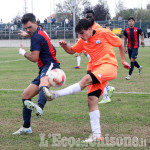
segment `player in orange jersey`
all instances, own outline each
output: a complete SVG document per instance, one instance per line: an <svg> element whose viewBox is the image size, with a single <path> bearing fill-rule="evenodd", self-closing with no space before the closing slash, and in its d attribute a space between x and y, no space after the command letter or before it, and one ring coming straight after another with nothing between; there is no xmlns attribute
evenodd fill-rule
<svg viewBox="0 0 150 150"><path fill-rule="evenodd" d="M92 25L90 21L86 19L81 19L76 26L75 31L80 35L81 39L79 39L77 43L71 47L69 47L66 41L60 41L59 43L62 48L68 53L70 54L74 54L76 52L80 53L81 51L86 50L86 52L90 55L92 64L91 72L90 73L85 75L80 81L66 88L56 91L51 91L45 88L43 89L46 97L47 97L47 100L52 100L61 96L63 96L67 95L74 94L81 91L87 87L88 98L88 102L90 121L92 131L92 135L87 139L83 142L87 142L100 141L102 138L100 123L100 113L98 105L98 100L103 91L106 86L108 81L116 78L118 65L115 55L114 47L119 47L119 49L123 66L128 69L130 68L130 65L125 61L125 57L121 39L110 31L109 29L103 29L94 30L92 29Z"/></svg>

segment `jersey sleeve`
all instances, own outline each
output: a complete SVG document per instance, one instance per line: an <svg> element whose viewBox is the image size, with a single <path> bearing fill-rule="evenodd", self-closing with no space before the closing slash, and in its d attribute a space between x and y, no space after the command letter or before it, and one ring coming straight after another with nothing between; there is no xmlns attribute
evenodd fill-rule
<svg viewBox="0 0 150 150"><path fill-rule="evenodd" d="M104 35L108 42L108 44L109 42L112 46L117 47L121 46L122 42L122 40L116 35L111 31L108 29L107 32L104 32Z"/></svg>
<svg viewBox="0 0 150 150"><path fill-rule="evenodd" d="M78 53L81 53L83 50L83 46L84 42L83 44L84 41L81 39L79 39L77 43L71 47L72 50Z"/></svg>
<svg viewBox="0 0 150 150"><path fill-rule="evenodd" d="M142 30L143 29L138 29L138 34L140 34L141 36Z"/></svg>
<svg viewBox="0 0 150 150"><path fill-rule="evenodd" d="M127 33L125 29L123 34L125 34L123 35L127 37Z"/></svg>
<svg viewBox="0 0 150 150"><path fill-rule="evenodd" d="M31 38L31 46L30 50L33 51L40 51L41 47L41 43L42 37L40 35L36 35L36 37Z"/></svg>

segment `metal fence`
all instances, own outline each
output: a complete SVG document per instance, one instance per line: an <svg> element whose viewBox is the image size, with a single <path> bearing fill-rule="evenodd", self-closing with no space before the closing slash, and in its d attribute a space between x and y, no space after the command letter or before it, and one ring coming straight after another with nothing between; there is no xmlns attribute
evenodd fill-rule
<svg viewBox="0 0 150 150"><path fill-rule="evenodd" d="M68 26L64 26L66 25L61 23L49 24L51 23L46 24L42 23L43 26L45 31L50 35L51 39L73 39L73 26L69 24ZM0 24L0 40L9 39L9 40L13 39L24 39L18 35L20 29L23 30L25 29L23 27L20 23L19 27L18 25L10 24ZM105 27L106 23L110 28L111 30L115 28L122 28L122 32L120 36L124 35L123 34L123 30L128 27L128 22L127 20L123 20L119 22L117 21L110 21L112 22L104 21L97 21L101 26ZM139 21L135 23L135 26L139 28L143 28L142 29L145 34L145 38L148 35L147 30L150 26L150 22L147 22Z"/></svg>

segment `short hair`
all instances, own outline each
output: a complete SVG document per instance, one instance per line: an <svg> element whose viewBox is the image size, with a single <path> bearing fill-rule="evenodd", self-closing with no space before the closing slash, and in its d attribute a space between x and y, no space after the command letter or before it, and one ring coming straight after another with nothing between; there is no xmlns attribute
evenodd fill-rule
<svg viewBox="0 0 150 150"><path fill-rule="evenodd" d="M43 29L43 27L40 23L38 26L42 29Z"/></svg>
<svg viewBox="0 0 150 150"><path fill-rule="evenodd" d="M92 13L94 17L95 15L95 14L93 10L88 10L87 9L86 14L88 13Z"/></svg>
<svg viewBox="0 0 150 150"><path fill-rule="evenodd" d="M128 19L128 21L132 19L132 20L136 21L135 20L131 15Z"/></svg>
<svg viewBox="0 0 150 150"><path fill-rule="evenodd" d="M22 24L26 24L29 20L30 21L34 23L36 22L36 18L34 14L30 13L26 13L28 14L24 14L21 20Z"/></svg>
<svg viewBox="0 0 150 150"><path fill-rule="evenodd" d="M75 28L75 32L79 32L83 30L88 30L88 28L92 27L92 25L91 21L90 21L87 19L83 19L79 20L79 22L77 24Z"/></svg>

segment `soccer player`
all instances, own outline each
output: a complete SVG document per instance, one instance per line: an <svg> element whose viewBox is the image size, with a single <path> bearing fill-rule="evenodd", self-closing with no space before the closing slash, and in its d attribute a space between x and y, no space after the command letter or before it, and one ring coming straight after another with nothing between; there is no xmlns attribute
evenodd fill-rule
<svg viewBox="0 0 150 150"><path fill-rule="evenodd" d="M145 46L144 41L144 33L141 31L143 30L136 27L134 27L135 21L136 20L132 17L129 17L128 22L129 27L124 30L124 46L125 52L127 52L126 48L127 44L127 39L128 41L128 53L130 61L130 67L132 68L130 68L128 76L127 75L126 80L130 80L131 78L132 73L134 69L134 66L138 68L139 72L137 73L140 75L142 69L142 65L141 67L136 60L137 56L138 56L139 40L139 35L141 35L141 44L143 48Z"/></svg>
<svg viewBox="0 0 150 150"><path fill-rule="evenodd" d="M112 95L114 90L115 90L115 88L108 85L107 85L104 90L103 93L103 97L101 101L100 100L99 104L103 104L111 102L111 99L110 99ZM95 21L95 15L93 11L94 10L87 10L86 13L85 18L89 20L90 21L92 25L92 29L96 30L97 29L102 28L102 26L101 26L97 23ZM90 59L87 66L87 73L90 73L92 68L92 63L91 59ZM88 53L85 51L84 51L84 52ZM76 53L79 54L81 53Z"/></svg>
<svg viewBox="0 0 150 150"><path fill-rule="evenodd" d="M114 46L119 48L119 49L121 56L122 64L123 64L125 68L129 69L130 65L125 61L124 50L123 48L121 39L110 31L111 30L100 28L102 29L94 30L92 29L92 25L90 21L86 19L81 19L78 23L75 28L75 31L80 35L81 39L79 39L77 43L71 47L69 47L66 41L60 41L59 43L62 48L68 53L70 54L74 54L76 52L80 53L82 50L86 50L86 51L90 56L93 64L91 69L91 73L90 73L86 75L78 82L68 87L61 90L55 91L50 91L46 88L43 88L45 94L47 98L47 100L52 100L61 96L63 96L73 94L81 91L85 88L87 87L88 98L88 102L90 121L92 131L92 135L87 139L84 142L102 141L102 137L100 123L100 113L98 105L98 100L101 94L103 93L104 87L106 87L108 81L116 78L118 65L115 55Z"/></svg>
<svg viewBox="0 0 150 150"><path fill-rule="evenodd" d="M23 107L23 118L24 122L22 127L20 129L13 133L14 134L28 134L32 133L31 124L31 111L33 110L37 116L42 116L43 114L43 109L45 105L47 100L43 92L43 87L49 89L50 85L48 81L47 71L48 71L55 68L60 68L58 60L55 57L56 51L54 50L52 45L50 39L45 31L44 31L37 25L36 18L32 13L26 13L22 18L22 23L27 32L23 31L21 31L20 35L24 37L31 37L31 42L30 53L26 52L22 45L20 49L19 50L19 54L23 56L30 61L39 63L38 64L39 70L39 74L24 91L22 95ZM31 100L35 95L39 94L38 99L38 104L34 104Z"/></svg>

